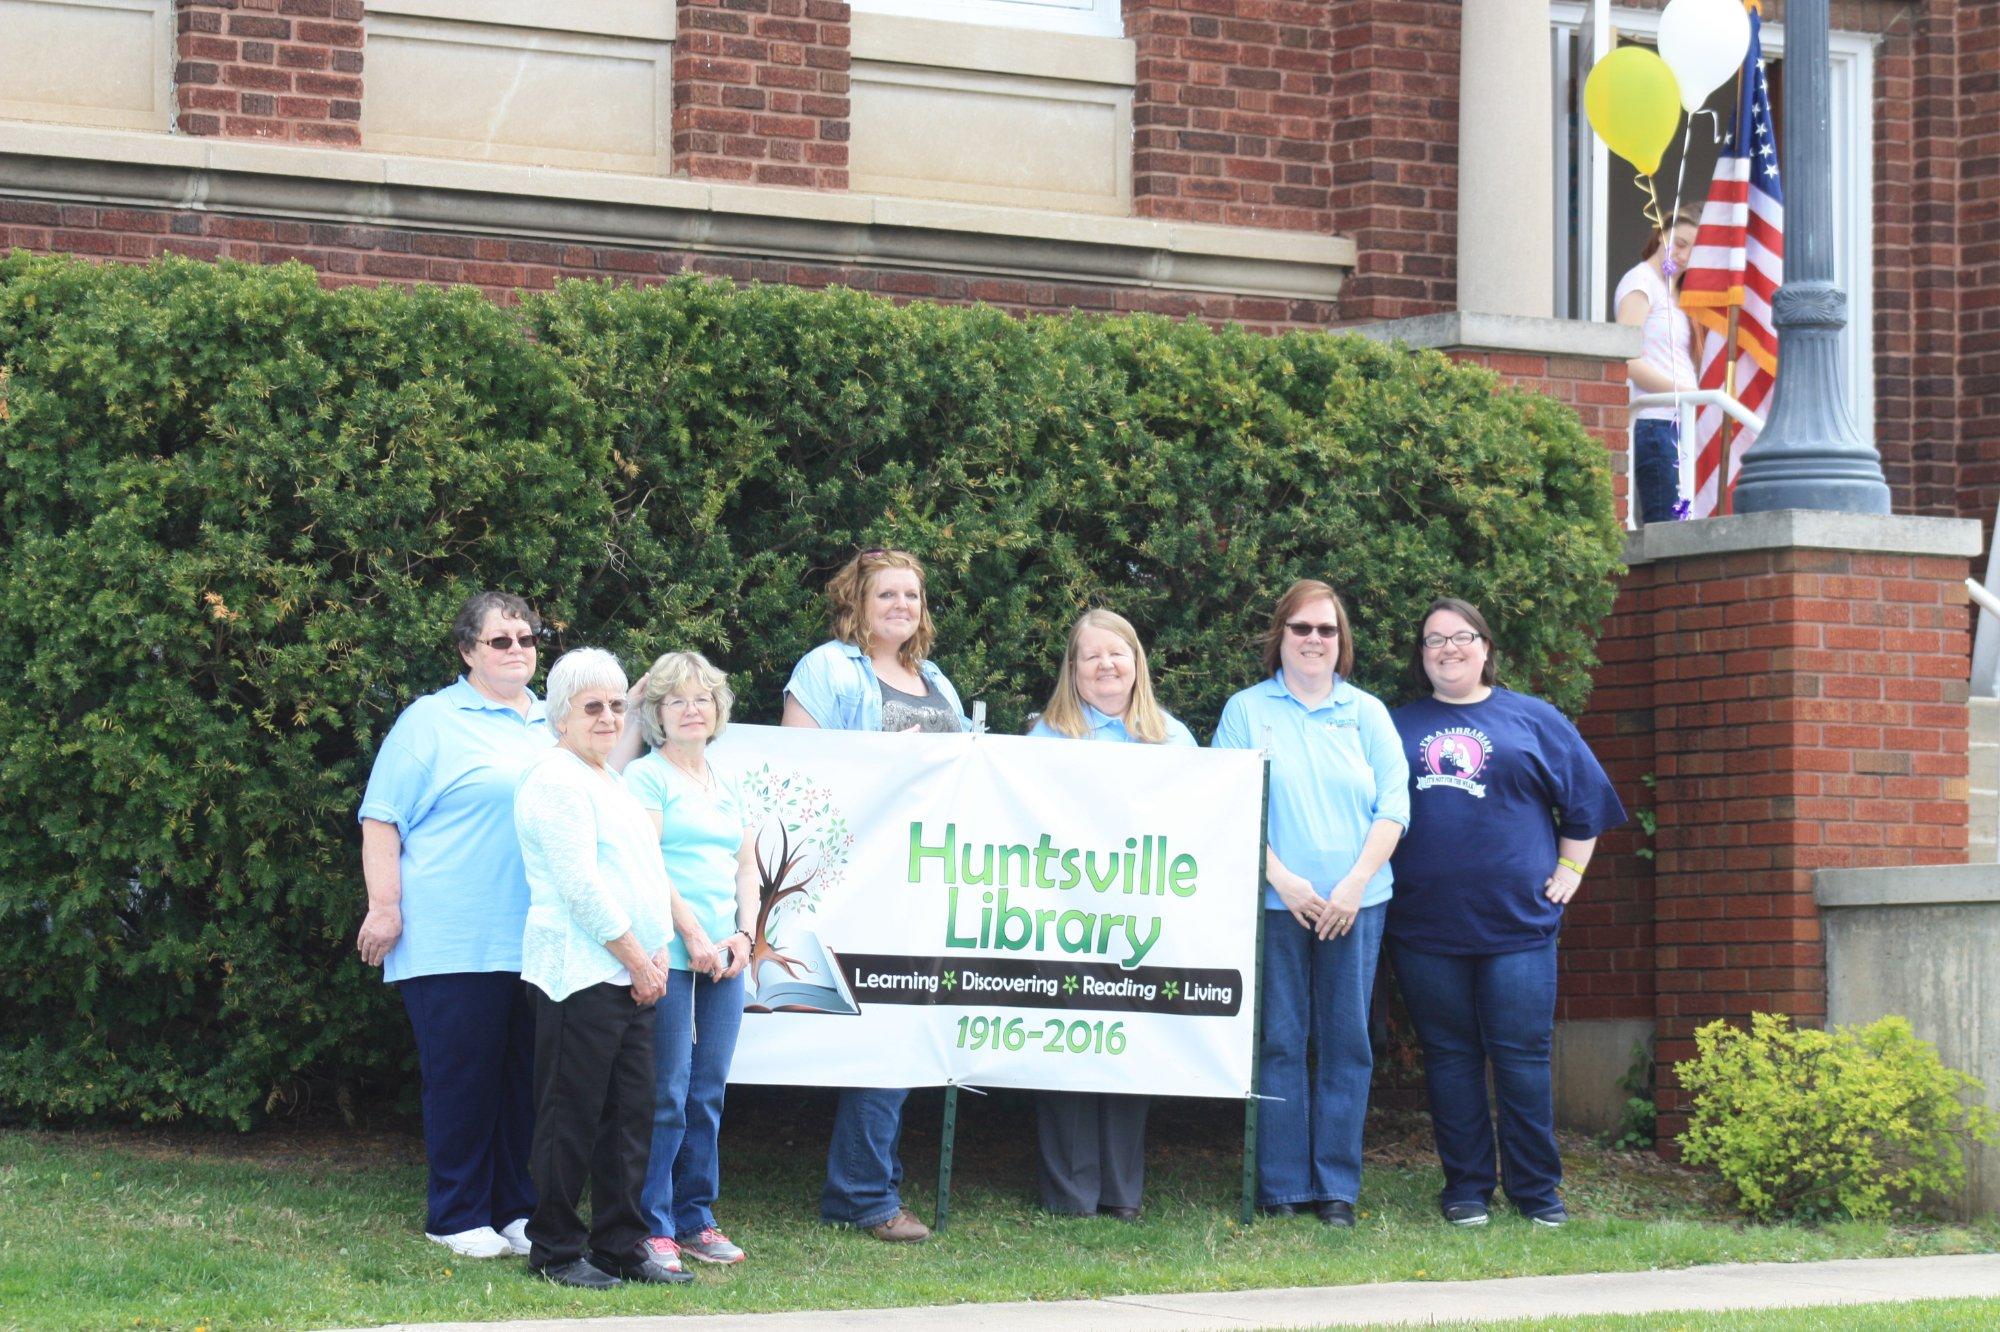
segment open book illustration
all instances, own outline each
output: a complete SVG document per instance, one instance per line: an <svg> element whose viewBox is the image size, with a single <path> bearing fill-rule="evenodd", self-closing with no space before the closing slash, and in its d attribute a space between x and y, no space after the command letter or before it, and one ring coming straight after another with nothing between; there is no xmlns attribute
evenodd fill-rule
<svg viewBox="0 0 2000 1332"><path fill-rule="evenodd" d="M760 882L760 904L747 980L753 995L744 1010L751 1013L794 1012L858 1015L859 1009L840 970L836 956L824 947L812 930L791 925L795 917L787 917L782 943L775 939L774 910L780 903L804 892L815 871L805 870L795 881L792 876L801 871L804 848L794 849L782 822L778 828L777 855L767 858L761 836L754 849Z"/></svg>
<svg viewBox="0 0 2000 1332"><path fill-rule="evenodd" d="M774 954L757 959L749 979L753 997L745 1012L809 1012L856 1016L860 1011L840 970L836 956L810 930L798 930L782 943L782 956Z"/></svg>

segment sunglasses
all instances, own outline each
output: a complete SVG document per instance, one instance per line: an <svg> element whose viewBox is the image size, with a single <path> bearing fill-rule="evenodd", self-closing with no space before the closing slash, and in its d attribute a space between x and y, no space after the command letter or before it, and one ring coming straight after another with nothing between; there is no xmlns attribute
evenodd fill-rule
<svg viewBox="0 0 2000 1332"><path fill-rule="evenodd" d="M504 635L478 641L497 651L504 651L516 646L524 650L533 650L538 646L539 638L535 635L529 634L516 637Z"/></svg>
<svg viewBox="0 0 2000 1332"><path fill-rule="evenodd" d="M1339 631L1338 625L1333 623L1313 623L1302 621L1287 621L1285 627L1293 636L1303 639L1316 633L1322 638L1330 640L1338 637Z"/></svg>
<svg viewBox="0 0 2000 1332"><path fill-rule="evenodd" d="M602 700L591 700L580 705L581 711L587 716L594 718L601 716L608 707L613 716L623 717L627 709L626 701L620 699L607 702Z"/></svg>

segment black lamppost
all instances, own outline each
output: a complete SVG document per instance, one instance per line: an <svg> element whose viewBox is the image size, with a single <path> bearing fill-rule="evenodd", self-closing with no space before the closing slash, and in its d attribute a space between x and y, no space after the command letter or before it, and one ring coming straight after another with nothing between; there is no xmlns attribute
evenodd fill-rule
<svg viewBox="0 0 2000 1332"><path fill-rule="evenodd" d="M1837 338L1847 321L1847 296L1833 281L1828 0L1792 0L1787 4L1783 100L1786 137L1785 279L1772 302L1781 363L1768 424L1744 458L1733 500L1736 512L1802 509L1888 514L1891 502L1877 450L1850 417Z"/></svg>

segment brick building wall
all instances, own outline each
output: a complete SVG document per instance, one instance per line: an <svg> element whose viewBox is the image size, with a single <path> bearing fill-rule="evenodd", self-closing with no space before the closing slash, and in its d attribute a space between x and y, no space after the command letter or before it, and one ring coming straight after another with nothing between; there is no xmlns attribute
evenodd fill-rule
<svg viewBox="0 0 2000 1332"><path fill-rule="evenodd" d="M1683 1125L1670 1065L1693 1054L1692 1032L1707 1021L1775 1009L1811 1023L1825 1018L1825 964L1812 876L1822 867L1954 864L1965 859L1967 791L1966 560L1789 547L1646 562L1632 568L1600 645L1599 687L1582 728L1630 806L1652 808L1659 822L1651 862L1636 854L1647 839L1634 827L1607 836L1565 935L1561 1018L1653 1018L1663 1141Z"/></svg>
<svg viewBox="0 0 2000 1332"><path fill-rule="evenodd" d="M678 35L674 50L673 163L676 172L694 177L823 190L847 190L850 116L851 10L845 0L678 0Z"/></svg>
<svg viewBox="0 0 2000 1332"><path fill-rule="evenodd" d="M1342 322L1388 320L1449 310L1456 304L1458 59L1459 18L1456 5L1438 0L1348 0L1327 9L1333 44L1331 123L1332 214L1335 232L1353 239L1359 251L1357 265L1341 292Z"/></svg>
<svg viewBox="0 0 2000 1332"><path fill-rule="evenodd" d="M1959 463L1960 515L1991 523L2000 500L2000 3L1963 5L1954 60L1958 70L1959 138L1957 148L1961 186L1956 202L1960 244L1952 280L1957 286L1959 392L1950 407L1957 412L1961 433Z"/></svg>
<svg viewBox="0 0 2000 1332"><path fill-rule="evenodd" d="M357 146L360 142L363 53L363 0L176 0L175 125L183 134L290 141L325 146Z"/></svg>
<svg viewBox="0 0 2000 1332"><path fill-rule="evenodd" d="M1133 210L1141 216L1324 233L1331 228L1329 145L1334 137L1330 111L1334 35L1325 5L1254 0L1124 0L1125 30L1136 46L1136 83L1133 102Z"/></svg>

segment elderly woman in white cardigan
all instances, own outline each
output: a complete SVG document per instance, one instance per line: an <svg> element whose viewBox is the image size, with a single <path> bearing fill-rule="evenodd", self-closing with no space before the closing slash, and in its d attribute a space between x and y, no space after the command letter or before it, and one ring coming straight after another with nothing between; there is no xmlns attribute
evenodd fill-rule
<svg viewBox="0 0 2000 1332"><path fill-rule="evenodd" d="M567 653L549 670L545 709L558 746L530 768L515 796L515 820L530 890L521 977L536 990L535 1087L537 1118L529 1163L539 1200L526 1228L530 1269L558 1284L597 1290L630 1281L677 1285L692 1276L656 1261L645 1243L649 1230L640 1205L653 1115L654 1009L665 988L674 898L651 821L610 763L625 723L627 681L615 657L588 647ZM587 1179L594 1206L587 1233L577 1208Z"/></svg>

